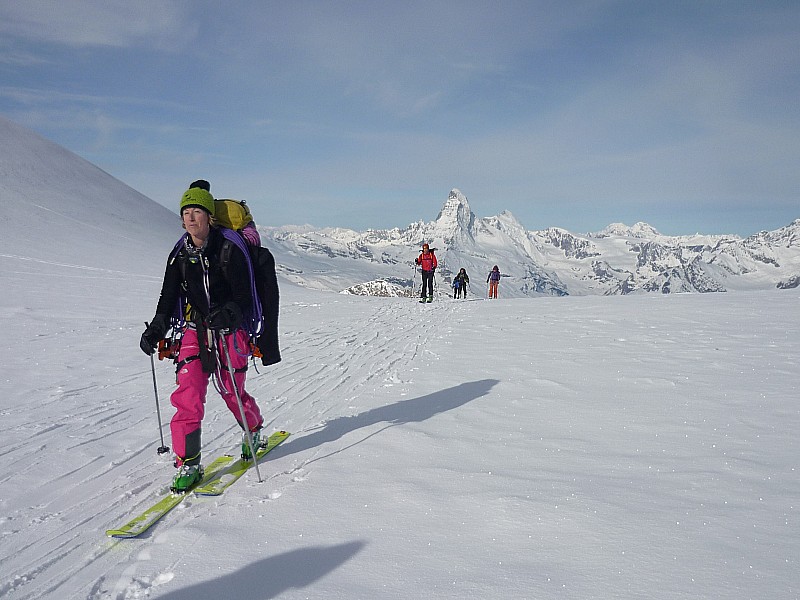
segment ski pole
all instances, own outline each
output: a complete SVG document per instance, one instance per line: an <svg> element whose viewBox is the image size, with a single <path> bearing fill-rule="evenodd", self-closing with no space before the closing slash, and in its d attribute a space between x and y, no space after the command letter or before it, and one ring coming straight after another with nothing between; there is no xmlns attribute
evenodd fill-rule
<svg viewBox="0 0 800 600"><path fill-rule="evenodd" d="M239 408L242 426L245 431L248 444L257 475L259 483L263 481L259 471L256 453L251 432L250 431L240 394L235 379L235 371L231 363L229 351L223 334L219 334L219 339L226 355L227 367ZM209 288L208 267L208 263L207 259L202 263L203 267L204 287L208 306L211 306L211 301ZM214 331L209 330L213 345L215 346L216 336ZM219 385L222 386L221 380Z"/></svg>
<svg viewBox="0 0 800 600"><path fill-rule="evenodd" d="M156 379L154 359L152 353L150 356L152 375L155 398L158 423L158 428L161 442L161 446L156 450L159 455L169 452L170 448L165 445L163 435L163 430L159 401ZM147 323L144 324L149 327Z"/></svg>
<svg viewBox="0 0 800 600"><path fill-rule="evenodd" d="M224 334L219 334L220 341L225 353L227 364L227 368L230 375L232 384L237 401L244 429L259 483L263 481L259 470L256 452L251 431L247 422L246 416L238 387L235 380L235 370L233 369L228 348L225 339Z"/></svg>

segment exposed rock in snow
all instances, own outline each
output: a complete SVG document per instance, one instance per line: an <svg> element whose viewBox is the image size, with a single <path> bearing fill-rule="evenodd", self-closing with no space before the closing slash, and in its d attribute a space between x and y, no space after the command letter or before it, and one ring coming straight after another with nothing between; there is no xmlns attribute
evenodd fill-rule
<svg viewBox="0 0 800 600"><path fill-rule="evenodd" d="M343 294L368 296L391 297L409 297L414 295L413 284L407 280L391 278L387 278L354 285L340 292Z"/></svg>

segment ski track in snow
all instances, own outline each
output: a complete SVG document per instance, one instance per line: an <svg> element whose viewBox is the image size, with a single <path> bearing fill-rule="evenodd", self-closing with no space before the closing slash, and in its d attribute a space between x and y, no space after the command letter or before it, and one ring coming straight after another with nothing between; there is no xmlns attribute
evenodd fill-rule
<svg viewBox="0 0 800 600"><path fill-rule="evenodd" d="M0 440L0 483L13 489L20 474L14 468L23 465L26 483L35 487L25 495L38 499L35 505L8 507L0 523L2 539L18 549L14 555L0 558L0 571L15 574L0 580L0 597L11 594L22 600L58 595L60 588L71 589L75 581L98 581L97 567L113 555L113 561L132 562L107 596L107 582L86 590L87 598L129 598L146 591L148 587L170 579L170 568L153 578L136 578L137 543L103 541L102 531L141 510L165 493L173 471L167 458L152 459L157 440L142 433L154 431L154 414L137 410L136 403L154 403L150 369L121 374L112 380L71 387L43 385L33 391L45 412L51 406L61 413L60 421L44 428L24 410L13 410L16 434ZM384 302L366 302L363 312L353 314L347 302L338 323L313 323L314 306L300 303L283 307L282 322L298 318L313 324L309 329L291 327L283 337L284 359L279 373L264 368L259 376L251 368L247 389L258 398L267 423L292 432L290 440L272 453L276 456L291 452L291 442L324 425L327 415L341 416L343 400L356 407L377 388L407 382L412 365L431 336L446 325L453 309L442 303L419 307L415 301ZM210 386L203 440L206 462L235 444L239 438L232 417ZM274 490L270 497L279 498L282 486L299 484L310 476L306 467L325 449L311 448L293 458L294 466L274 474L268 458L259 467ZM165 528L178 529L188 520L202 518L215 508L213 503L190 497L165 518ZM171 363L158 363L159 394L167 444ZM122 436L130 442L123 456L106 456L101 440ZM55 453L64 459L57 480L38 480L33 473L51 471L42 463L52 460ZM99 539L81 539L88 522L95 524ZM157 524L143 539L157 538L162 532Z"/></svg>
<svg viewBox="0 0 800 600"><path fill-rule="evenodd" d="M392 406L409 396L447 388L447 373L438 373L436 364L449 353L459 353L460 327L468 323L474 348L461 357L461 378L482 372L484 359L477 348L529 330L531 347L552 355L544 368L533 360L509 360L501 377L511 390L536 389L533 397L497 394L511 415L521 401L548 426L547 437L530 437L530 451L559 458L553 466L543 462L538 472L513 475L533 491L523 496L499 488L492 502L500 531L517 527L501 518L504 511L529 506L542 510L547 494L564 494L574 506L600 494L609 513L622 514L634 507L643 514L656 499L646 485L654 472L665 479L680 471L689 484L659 499L662 509L677 510L695 495L709 505L701 489L723 485L724 474L694 466L692 453L721 454L725 469L739 470L739 479L755 489L762 470L773 470L749 440L727 439L726 428L750 431L750 440L773 433L752 414L744 421L712 426L690 400L711 390L692 387L699 367L727 381L752 379L752 362L773 361L758 400L773 411L771 388L779 377L795 378L796 352L777 327L762 335L753 323L770 319L757 305L748 312L707 297L670 298L671 317L663 322L647 313L648 299L609 299L639 306L630 315L616 309L599 318L598 299L520 301L519 310L495 311L503 303L441 299L422 307L415 299L343 298L327 293L324 305L284 299L281 315L283 361L279 366L250 372L247 389L258 399L269 430L286 429L294 434L259 466L265 483L257 484L253 470L218 500L189 497L142 538L120 542L105 539L103 532L141 511L166 492L172 474L171 457L154 455L157 445L150 367L137 348L142 325L130 318L111 328L107 319L77 308L63 320L41 321L28 349L11 355L10 375L31 383L3 407L0 443L0 542L15 552L0 555L0 597L27 600L75 595L93 600L150 597L182 571L185 562L158 548L201 544L212 516L258 508L313 480L320 461L349 450L394 426ZM203 433L204 463L237 446L240 435L231 415L210 387ZM658 428L652 421L673 419L675 411L685 411L685 440L642 437ZM168 445L169 395L173 387L171 363L157 363L158 389ZM595 456L608 471L605 477L580 487L581 464ZM527 440L531 432L522 424L505 432L502 444ZM585 427L580 434L573 432L572 419L596 420L602 436ZM641 472L639 445L654 452L648 472ZM606 416L586 396L615 399ZM651 405L645 421L630 420L635 404ZM496 475L514 471L514 457L506 464L491 467ZM24 375L32 364L46 366L35 379ZM426 437L425 427L407 427L406 435ZM666 377L664 368L653 368L668 355L672 369ZM64 350L57 358L38 353L55 346ZM542 545L551 543L547 528L536 535ZM553 514L549 527L569 524ZM459 475L456 461L441 472ZM109 339L128 344L124 349L104 344ZM629 358L623 373L617 360L616 355ZM473 462L460 477L474 478ZM95 339L98 343L82 348L79 341ZM113 305L96 309L113 315ZM587 503L583 515L598 511ZM584 371L594 375L596 382L582 377ZM788 522L788 509L776 503ZM700 503L699 515L711 510ZM782 549L791 542L776 539ZM69 351L81 346L80 357ZM703 313L713 308L713 320Z"/></svg>

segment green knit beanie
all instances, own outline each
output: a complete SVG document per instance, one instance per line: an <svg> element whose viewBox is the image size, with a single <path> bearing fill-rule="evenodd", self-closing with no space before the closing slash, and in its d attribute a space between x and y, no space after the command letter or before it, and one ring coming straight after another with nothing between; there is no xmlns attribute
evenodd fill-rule
<svg viewBox="0 0 800 600"><path fill-rule="evenodd" d="M201 188L189 188L183 195L180 202L180 208L179 213L182 213L184 208L191 207L198 207L207 211L213 217L215 213L215 202L213 197L210 192Z"/></svg>

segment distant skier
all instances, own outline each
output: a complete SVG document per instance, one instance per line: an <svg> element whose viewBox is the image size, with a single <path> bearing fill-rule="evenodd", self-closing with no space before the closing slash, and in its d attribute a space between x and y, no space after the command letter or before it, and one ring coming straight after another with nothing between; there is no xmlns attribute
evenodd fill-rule
<svg viewBox="0 0 800 600"><path fill-rule="evenodd" d="M433 301L433 277L438 264L437 258L426 242L422 246L422 251L418 258L415 259L415 263L421 267L422 275L421 303Z"/></svg>
<svg viewBox="0 0 800 600"><path fill-rule="evenodd" d="M499 269L499 268L496 264L490 272L487 278L487 282L489 285L489 298L497 299L498 295L498 288L501 275Z"/></svg>
<svg viewBox="0 0 800 600"><path fill-rule="evenodd" d="M201 452L201 425L205 410L206 392L210 375L214 373L217 387L231 412L241 422L234 385L239 393L246 417L246 426L252 433L253 444L256 448L261 445L259 432L263 424L263 419L256 401L244 388L249 350L248 334L241 328L243 313L251 307L251 280L247 260L240 249L229 242L214 224L215 202L206 181L200 180L184 193L179 206L180 214L186 234L181 248L174 260L168 262L155 315L141 337L140 349L151 356L170 327L170 317L178 304L186 308L186 327L180 334L176 389L171 396L171 402L177 410L170 423L177 471L171 487L174 492L185 492L202 479ZM249 459L250 449L245 432L241 453ZM227 254L227 261L223 267L223 258ZM229 355L231 364L224 364ZM232 383L231 370L236 374Z"/></svg>
<svg viewBox="0 0 800 600"><path fill-rule="evenodd" d="M464 299L466 299L467 289L469 282L469 278L464 268L461 268L459 272L456 276L453 281L454 293L454 299L460 297L463 292Z"/></svg>

